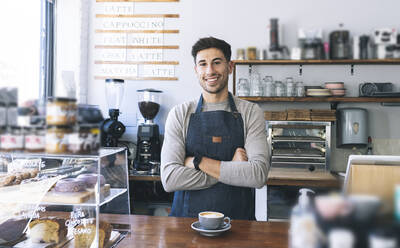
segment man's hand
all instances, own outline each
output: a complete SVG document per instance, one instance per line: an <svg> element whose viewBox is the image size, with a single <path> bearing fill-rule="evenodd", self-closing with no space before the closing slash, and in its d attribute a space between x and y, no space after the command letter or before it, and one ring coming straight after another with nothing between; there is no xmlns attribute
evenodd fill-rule
<svg viewBox="0 0 400 248"><path fill-rule="evenodd" d="M190 168L194 168L194 164L193 163L194 157L186 157L184 162L184 166Z"/></svg>
<svg viewBox="0 0 400 248"><path fill-rule="evenodd" d="M232 161L248 161L247 153L246 152L244 148L237 148L234 155L232 159Z"/></svg>

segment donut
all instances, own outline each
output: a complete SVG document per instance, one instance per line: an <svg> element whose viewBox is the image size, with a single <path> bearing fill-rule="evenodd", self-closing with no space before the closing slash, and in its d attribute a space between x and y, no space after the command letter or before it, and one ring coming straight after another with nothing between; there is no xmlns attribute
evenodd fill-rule
<svg viewBox="0 0 400 248"><path fill-rule="evenodd" d="M98 176L100 177L100 186L103 186L105 184L105 180L104 176L100 174L100 175L93 173L89 173L91 174L82 174L77 177L77 179L80 179L85 181L88 188L92 188L96 185Z"/></svg>
<svg viewBox="0 0 400 248"><path fill-rule="evenodd" d="M4 186L8 186L13 184L13 183L16 178L16 176L14 175L5 175L0 178L0 187Z"/></svg>
<svg viewBox="0 0 400 248"><path fill-rule="evenodd" d="M81 180L82 179L70 178L65 178L67 179L62 179L57 182L54 188L55 191L58 192L78 192L85 191L87 186L86 185L85 181Z"/></svg>

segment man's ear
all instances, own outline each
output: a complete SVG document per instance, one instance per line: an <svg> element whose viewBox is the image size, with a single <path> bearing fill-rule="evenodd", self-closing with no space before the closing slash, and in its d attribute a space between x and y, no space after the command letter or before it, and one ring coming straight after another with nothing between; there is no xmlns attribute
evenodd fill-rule
<svg viewBox="0 0 400 248"><path fill-rule="evenodd" d="M233 70L233 66L234 66L232 61L230 61L228 62L229 70L229 74L231 74Z"/></svg>

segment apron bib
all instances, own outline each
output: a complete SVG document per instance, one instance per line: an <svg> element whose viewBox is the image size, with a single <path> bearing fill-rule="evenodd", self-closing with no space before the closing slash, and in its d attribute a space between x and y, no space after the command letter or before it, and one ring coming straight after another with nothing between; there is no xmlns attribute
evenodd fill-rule
<svg viewBox="0 0 400 248"><path fill-rule="evenodd" d="M236 149L244 147L244 133L243 120L240 113L237 110L232 96L229 92L229 103L232 112L222 111L223 110L202 112L203 97L200 97L195 113L191 114L188 129L186 143L186 156L192 156L199 155L222 161L231 161ZM233 219L239 219L254 220L255 200L253 188L233 186L225 184L219 182L211 187L206 189L198 190L176 191L174 194L174 198L171 212L171 216L184 217L197 217L199 212L206 211L215 211L223 213Z"/></svg>

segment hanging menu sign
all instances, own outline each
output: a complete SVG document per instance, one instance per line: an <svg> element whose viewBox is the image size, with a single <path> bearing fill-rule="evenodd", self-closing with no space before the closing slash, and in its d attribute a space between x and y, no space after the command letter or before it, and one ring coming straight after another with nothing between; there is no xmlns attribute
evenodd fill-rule
<svg viewBox="0 0 400 248"><path fill-rule="evenodd" d="M177 4L178 0L96 0L95 13L96 13L94 41L95 79L118 78L132 80L178 80L175 74L175 66L179 64L177 60L179 49L177 44L179 31L176 27L179 15L174 13L162 13L167 9L176 9L166 5L171 4ZM170 3L163 3L157 7L155 2L172 2ZM151 10L151 13L145 13L145 10Z"/></svg>

